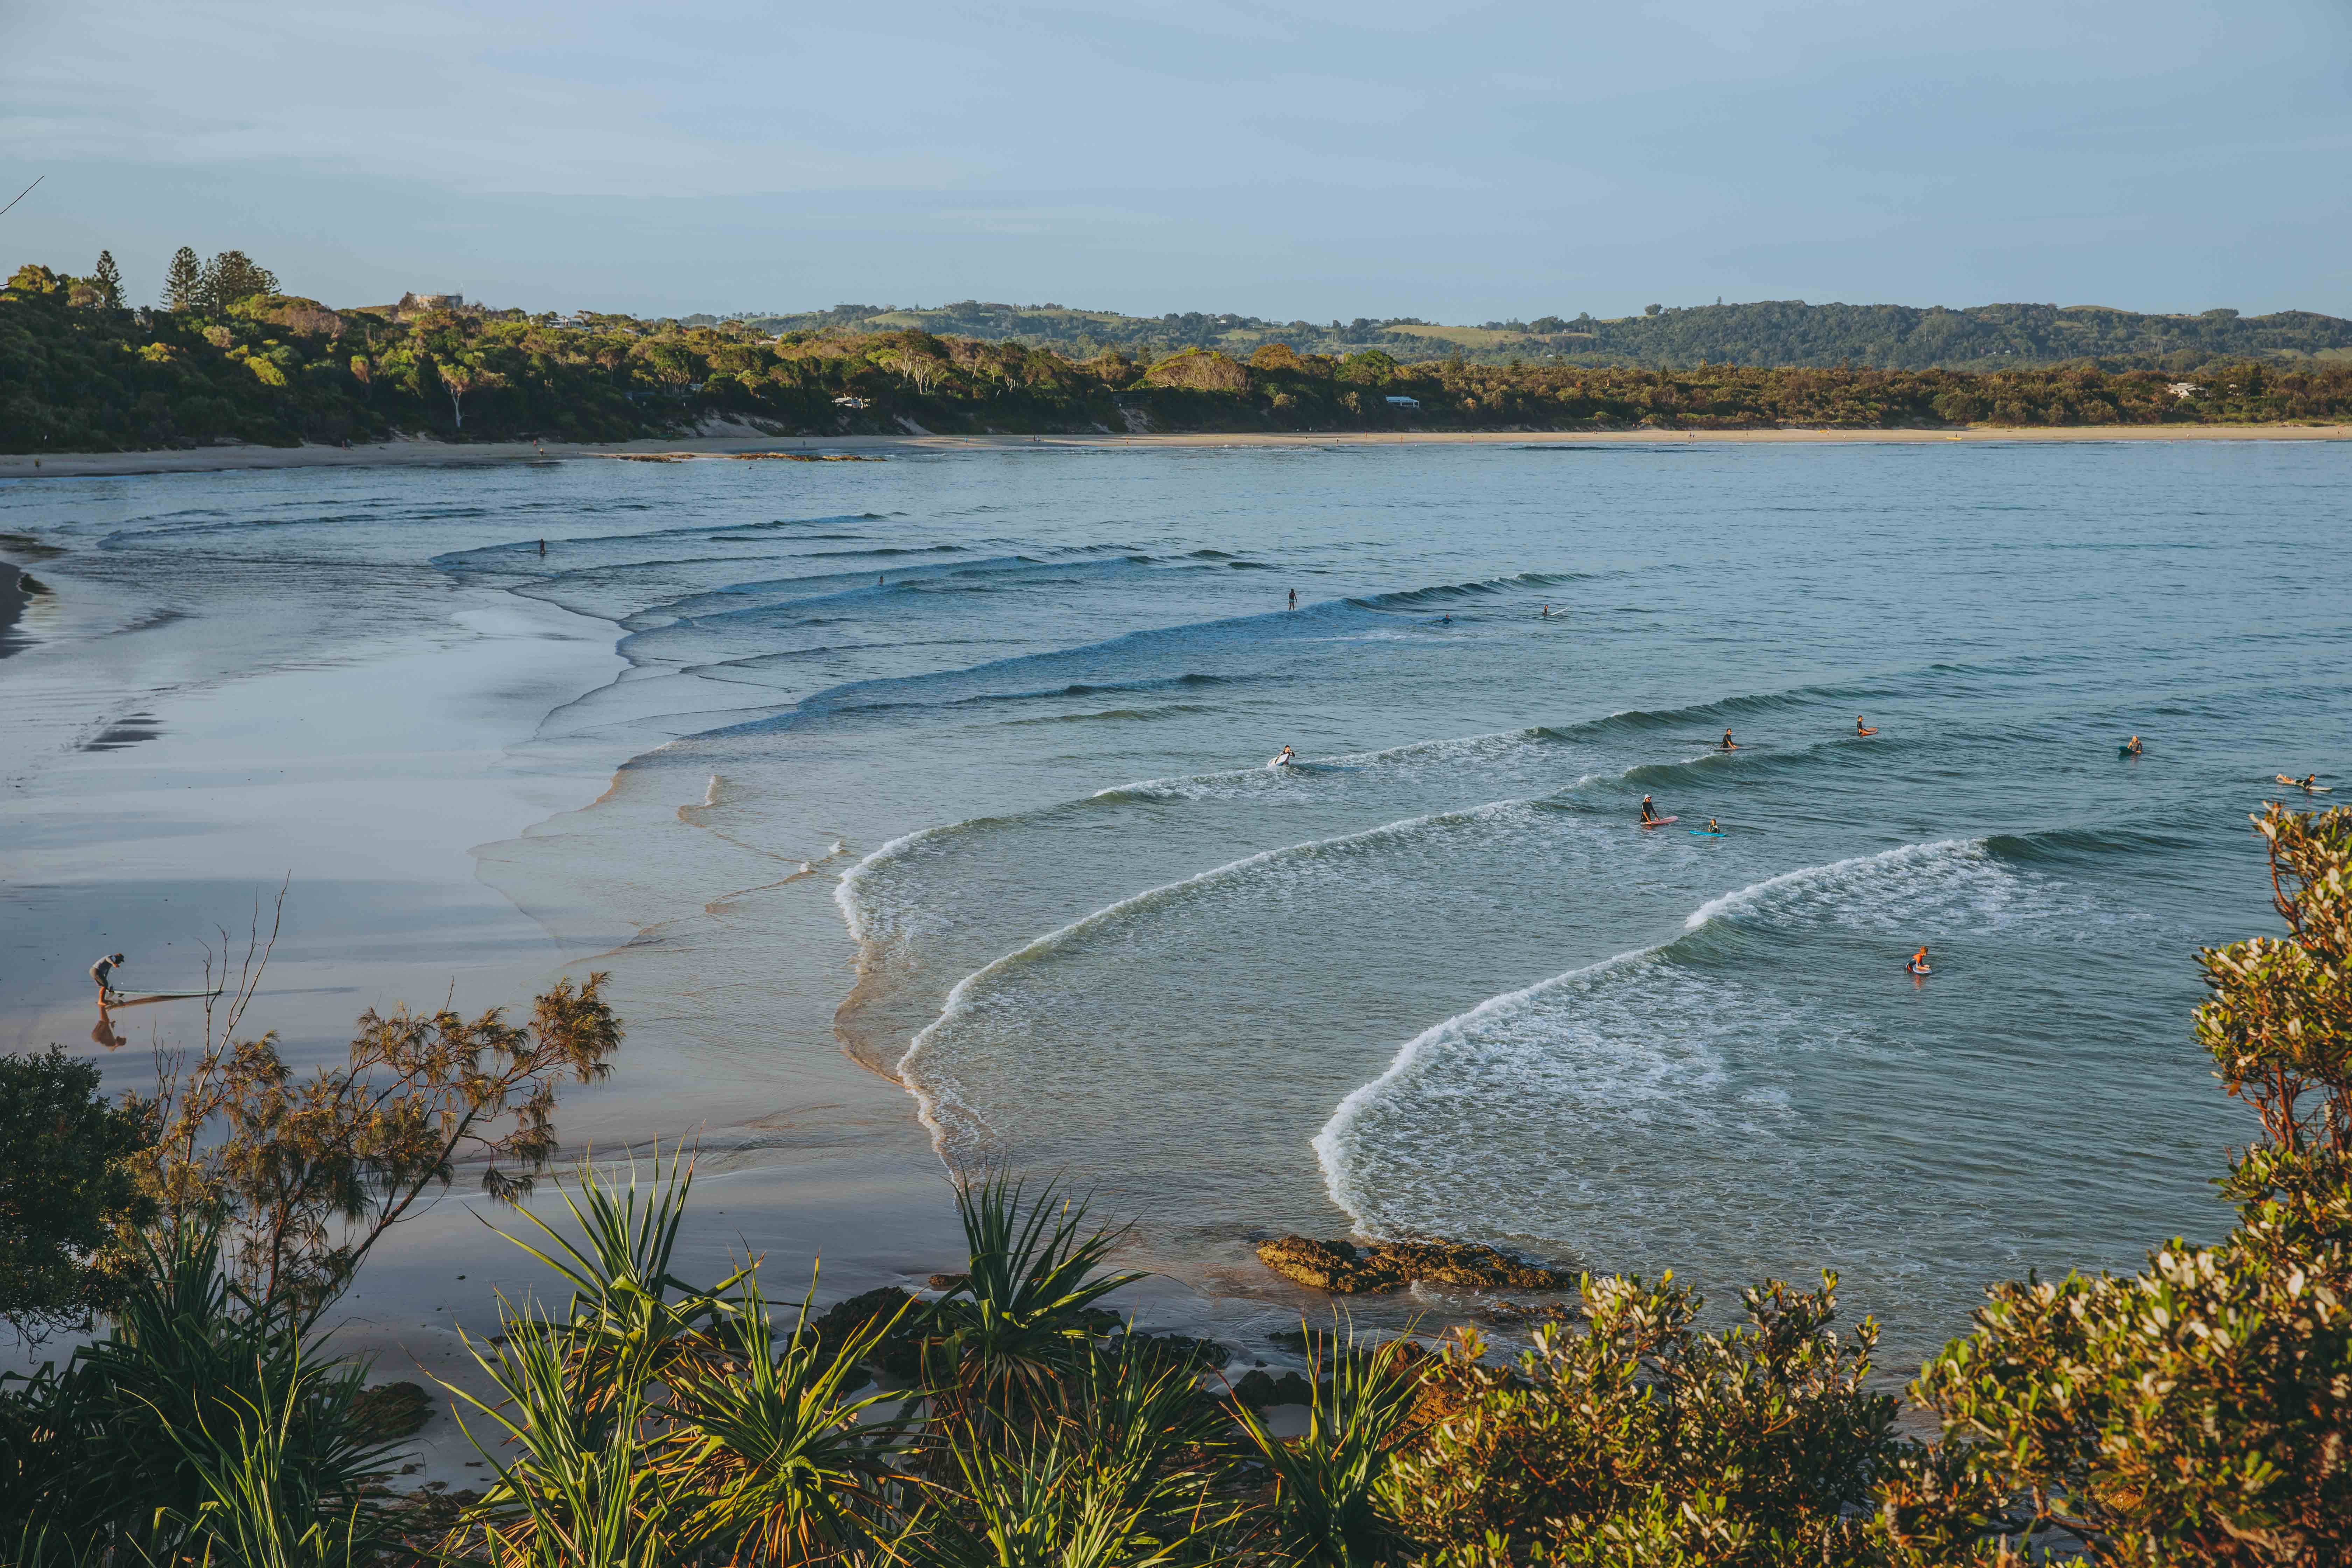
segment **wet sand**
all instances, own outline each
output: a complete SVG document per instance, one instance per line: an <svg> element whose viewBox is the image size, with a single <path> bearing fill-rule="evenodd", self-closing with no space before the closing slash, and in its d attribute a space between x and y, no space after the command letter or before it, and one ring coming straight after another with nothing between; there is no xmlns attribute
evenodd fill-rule
<svg viewBox="0 0 2352 1568"><path fill-rule="evenodd" d="M2352 425L2215 425L1870 429L1866 430L1793 427L1710 431L1634 429L1549 431L1115 434L786 437L745 434L606 444L533 443L446 443L421 437L346 447L236 446L168 451L0 456L0 479L93 477L292 468L522 462L626 456L723 457L760 451L877 454L1032 446L1071 447L1332 446L1352 444L1675 442L1876 444L2257 440L2269 441L2352 440Z"/></svg>
<svg viewBox="0 0 2352 1568"><path fill-rule="evenodd" d="M244 1033L275 1030L297 1071L341 1057L360 1012L400 1006L527 1011L530 996L562 974L583 975L631 949L614 997L629 1032L606 1083L564 1089L557 1121L571 1163L700 1149L696 1197L677 1255L682 1277L717 1280L756 1254L772 1300L790 1304L814 1283L820 1305L884 1282L919 1289L931 1273L962 1267L961 1238L944 1173L902 1089L844 1057L832 1026L854 952L824 877L806 879L779 919L800 978L752 1039L716 1050L698 1015L692 935L617 923L598 912L518 907L499 863L607 792L616 766L643 744L551 736L544 720L621 671L612 626L486 586L397 584L385 625L368 603L313 608L280 639L293 656L268 657L263 602L244 626L218 611L177 615L170 583L142 598L85 551L58 553L21 536L0 540L0 562L42 558L37 633L0 667L0 705L14 742L0 765L0 828L12 843L10 874L0 889L0 939L17 960L0 969L0 1049L39 1050L55 1042L100 1065L110 1092L152 1086L156 1051L201 1043L203 1004L185 999L100 1013L83 970L101 952L130 954L121 984L133 992L198 989L285 887L284 926ZM331 1321L338 1347L375 1357L374 1380L479 1382L463 1342L497 1332L499 1297L562 1310L550 1274L492 1227L531 1237L521 1215L482 1197L477 1170L461 1166L455 1188L383 1242ZM1121 1300L1155 1324L1242 1335L1312 1302L1213 1301L1173 1281L1154 1281ZM425 1467L403 1483L480 1484L478 1457L444 1408L420 1439ZM567 1223L559 1185L548 1181L531 1206L551 1223ZM32 1354L0 1347L0 1365L68 1354L69 1337Z"/></svg>

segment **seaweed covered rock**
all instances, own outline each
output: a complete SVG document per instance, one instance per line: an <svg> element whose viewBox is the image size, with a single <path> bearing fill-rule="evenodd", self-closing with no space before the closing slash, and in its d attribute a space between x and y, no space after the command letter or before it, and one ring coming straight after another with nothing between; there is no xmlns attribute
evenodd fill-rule
<svg viewBox="0 0 2352 1568"><path fill-rule="evenodd" d="M353 1398L351 1407L355 1427L367 1439L378 1442L396 1442L415 1435L429 1422L436 1409L435 1401L422 1386L413 1382L398 1381L365 1388Z"/></svg>
<svg viewBox="0 0 2352 1568"><path fill-rule="evenodd" d="M1259 1244L1256 1254L1268 1268L1300 1284L1338 1294L1391 1291L1420 1279L1468 1287L1551 1290L1573 1289L1577 1277L1573 1272L1519 1261L1483 1244L1449 1242L1379 1242L1363 1248L1347 1241L1326 1241L1289 1235Z"/></svg>

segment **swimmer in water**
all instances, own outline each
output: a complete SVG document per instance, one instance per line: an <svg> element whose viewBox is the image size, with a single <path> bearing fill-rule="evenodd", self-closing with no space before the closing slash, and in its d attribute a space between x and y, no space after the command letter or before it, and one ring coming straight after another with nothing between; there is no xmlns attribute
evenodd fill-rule
<svg viewBox="0 0 2352 1568"><path fill-rule="evenodd" d="M1869 736L1876 733L1876 728L1864 725L1863 715L1858 714L1855 722L1855 732L1857 736Z"/></svg>
<svg viewBox="0 0 2352 1568"><path fill-rule="evenodd" d="M2138 756L2143 754L2143 746L2139 738L2134 733L2121 749L2123 754L2130 756Z"/></svg>
<svg viewBox="0 0 2352 1568"><path fill-rule="evenodd" d="M1640 809L1640 820L1644 823L1654 822L1659 819L1651 796L1646 794L1643 798Z"/></svg>
<svg viewBox="0 0 2352 1568"><path fill-rule="evenodd" d="M1927 974L1930 971L1927 948L1924 944L1909 960L1906 967L1915 976Z"/></svg>
<svg viewBox="0 0 2352 1568"><path fill-rule="evenodd" d="M1452 618L1449 613L1441 616L1441 625L1452 625Z"/></svg>
<svg viewBox="0 0 2352 1568"><path fill-rule="evenodd" d="M1726 752L1739 749L1737 742L1733 739L1732 731L1727 727L1718 749Z"/></svg>

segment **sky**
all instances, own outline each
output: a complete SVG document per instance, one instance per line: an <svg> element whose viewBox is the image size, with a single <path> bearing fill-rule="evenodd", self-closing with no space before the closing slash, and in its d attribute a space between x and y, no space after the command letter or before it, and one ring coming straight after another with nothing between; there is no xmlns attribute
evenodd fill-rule
<svg viewBox="0 0 2352 1568"><path fill-rule="evenodd" d="M982 300L1322 320L1402 315L1468 322L1760 299L1956 305L2019 300L2163 310L2309 309L2352 316L2352 6L2347 0L1691 0L1453 5L1381 0L1010 0L997 5L466 0L78 0L67 6L0 0L0 202L39 175L42 184L0 220L0 259L85 273L110 248L135 300L152 300L174 247L246 249L296 292L348 306L446 289L499 305L674 314Z"/></svg>

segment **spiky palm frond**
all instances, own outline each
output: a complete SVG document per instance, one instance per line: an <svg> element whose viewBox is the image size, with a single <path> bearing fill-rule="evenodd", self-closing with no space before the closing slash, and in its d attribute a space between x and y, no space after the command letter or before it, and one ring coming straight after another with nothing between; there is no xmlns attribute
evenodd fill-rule
<svg viewBox="0 0 2352 1568"><path fill-rule="evenodd" d="M693 1165L676 1151L666 1170L656 1159L653 1182L643 1184L632 1161L625 1184L610 1179L583 1161L575 1188L563 1190L564 1203L583 1233L577 1245L526 1209L522 1215L551 1244L544 1249L501 1230L500 1234L567 1279L573 1290L568 1315L559 1321L527 1315L517 1321L521 1331L553 1332L581 1363L581 1382L593 1387L614 1387L659 1375L667 1363L734 1312L724 1295L751 1271L747 1268L708 1289L693 1287L672 1273L671 1259L693 1180Z"/></svg>
<svg viewBox="0 0 2352 1568"><path fill-rule="evenodd" d="M1414 1405L1420 1381L1402 1363L1406 1342L1399 1338L1364 1351L1349 1330L1340 1334L1328 1355L1318 1347L1310 1359L1309 1378L1316 1387L1308 1407L1308 1431L1292 1441L1275 1437L1251 1409L1235 1406L1242 1428L1276 1479L1269 1521L1277 1547L1287 1561L1314 1568L1354 1568L1381 1560L1393 1535L1378 1492L1395 1440ZM1310 1333L1310 1344L1325 1342Z"/></svg>
<svg viewBox="0 0 2352 1568"><path fill-rule="evenodd" d="M1052 1182L1031 1202L1024 1202L1024 1184L1002 1173L957 1187L956 1199L970 1260L968 1277L930 1307L927 1321L942 1362L932 1381L961 1405L1001 1408L1008 1402L1034 1399L1047 1392L1054 1378L1076 1364L1091 1348L1095 1331L1088 1316L1102 1297L1148 1276L1140 1272L1096 1272L1127 1233L1127 1227L1088 1228L1087 1202L1060 1195Z"/></svg>
<svg viewBox="0 0 2352 1568"><path fill-rule="evenodd" d="M864 1414L894 1397L879 1392L862 1400L847 1396L866 1379L860 1363L896 1325L898 1315L874 1320L828 1354L809 1321L809 1297L803 1299L793 1331L779 1346L755 1276L746 1279L723 1352L677 1363L670 1373L667 1414L677 1423L664 1467L676 1491L696 1500L679 1532L684 1541L729 1551L735 1562L821 1563L868 1540L870 1531L894 1510L905 1487L889 1462L902 1448L906 1421L865 1422Z"/></svg>
<svg viewBox="0 0 2352 1568"><path fill-rule="evenodd" d="M643 1376L627 1377L611 1388L599 1388L579 1375L579 1364L564 1352L558 1324L501 1311L502 1336L486 1350L467 1340L467 1348L503 1399L488 1403L446 1382L442 1384L503 1431L515 1457L503 1459L459 1418L461 1427L498 1476L460 1531L478 1531L489 1559L500 1568L656 1568L671 1561L670 1537L677 1510L656 1465L646 1437L647 1392Z"/></svg>

